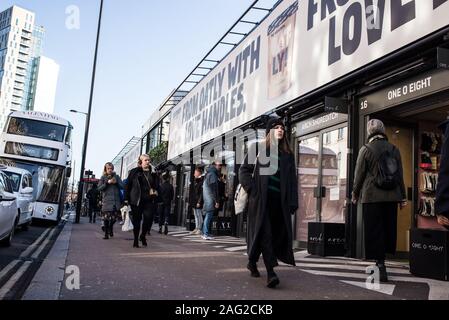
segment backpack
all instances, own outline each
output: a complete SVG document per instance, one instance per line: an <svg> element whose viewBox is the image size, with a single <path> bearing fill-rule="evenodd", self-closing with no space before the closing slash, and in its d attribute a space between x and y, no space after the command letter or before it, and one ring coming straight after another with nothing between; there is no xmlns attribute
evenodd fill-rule
<svg viewBox="0 0 449 320"><path fill-rule="evenodd" d="M391 147L382 152L379 157L375 161L374 167L372 173L374 177L374 183L378 188L386 190L390 190L394 189L399 185L400 177L399 173L400 167L397 159L395 156L395 147L391 145ZM364 145L371 151L374 155L374 151L370 145Z"/></svg>

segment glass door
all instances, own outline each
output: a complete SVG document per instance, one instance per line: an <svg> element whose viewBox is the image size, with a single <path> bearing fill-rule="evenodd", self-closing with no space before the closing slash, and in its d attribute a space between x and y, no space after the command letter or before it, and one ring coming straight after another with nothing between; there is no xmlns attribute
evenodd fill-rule
<svg viewBox="0 0 449 320"><path fill-rule="evenodd" d="M325 130L309 136L299 138L298 143L298 162L297 166L298 182L298 198L299 202L296 220L296 240L302 243L307 242L308 228L308 222L321 222L344 223L345 219L344 210L346 196L347 180L347 136L348 132L346 124L340 126Z"/></svg>
<svg viewBox="0 0 449 320"><path fill-rule="evenodd" d="M321 182L323 191L321 200L320 221L324 222L339 223L344 223L345 219L344 207L345 205L347 181L347 127L345 126L322 134L322 141Z"/></svg>
<svg viewBox="0 0 449 320"><path fill-rule="evenodd" d="M298 202L299 200L296 223L296 240L303 242L307 242L308 222L313 222L317 220L318 208L318 198L315 197L315 191L319 185L319 166L320 144L320 135L310 136L299 140L298 151L299 152L298 157Z"/></svg>

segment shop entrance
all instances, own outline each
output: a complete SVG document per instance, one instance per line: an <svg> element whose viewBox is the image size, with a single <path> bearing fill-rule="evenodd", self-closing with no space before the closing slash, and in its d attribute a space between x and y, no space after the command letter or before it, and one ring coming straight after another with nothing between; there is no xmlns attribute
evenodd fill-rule
<svg viewBox="0 0 449 320"><path fill-rule="evenodd" d="M414 227L429 229L446 229L437 224L434 209L435 194L440 164L440 156L443 137L438 127L449 115L449 101L424 101L406 105L375 114L369 118L377 118L383 121L386 127L386 133L389 141L399 149L401 154L404 176L404 181L407 193L408 207L398 211L397 248L398 253L410 251L409 245L410 241L410 229Z"/></svg>
<svg viewBox="0 0 449 320"><path fill-rule="evenodd" d="M298 192L299 206L296 218L295 227L295 238L302 247L307 242L308 228L308 222L321 222L344 223L345 219L344 208L346 196L347 176L347 125L344 124L336 127L329 128L313 134L301 137L297 140L298 160L297 164L298 178Z"/></svg>

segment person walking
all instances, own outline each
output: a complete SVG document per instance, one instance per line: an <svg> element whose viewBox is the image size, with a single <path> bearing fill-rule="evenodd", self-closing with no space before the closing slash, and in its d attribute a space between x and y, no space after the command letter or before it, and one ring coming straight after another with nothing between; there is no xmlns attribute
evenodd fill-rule
<svg viewBox="0 0 449 320"><path fill-rule="evenodd" d="M103 173L98 187L98 191L102 193L102 208L101 208L104 225L104 230L105 234L104 239L109 239L109 236L113 238L113 227L116 221L118 212L121 206L120 195L120 188L123 188L123 184L120 178L114 171L114 167L112 163L109 162L104 165Z"/></svg>
<svg viewBox="0 0 449 320"><path fill-rule="evenodd" d="M162 175L163 182L160 187L160 196L162 203L160 208L159 223L159 233L162 234L162 229L164 225L164 234L167 235L168 233L169 216L170 214L171 204L174 198L174 190L172 185L170 184L169 179L170 177L168 173Z"/></svg>
<svg viewBox="0 0 449 320"><path fill-rule="evenodd" d="M438 177L438 182L436 190L435 211L437 216L437 220L439 224L443 226L449 230L449 124L449 120L447 120L440 125L440 129L444 132L444 140L442 148L441 153L440 167Z"/></svg>
<svg viewBox="0 0 449 320"><path fill-rule="evenodd" d="M131 207L132 222L134 227L133 231L134 235L134 239L133 248L139 248L139 239L142 243L142 246L147 247L147 243L146 236L150 227L154 214L157 209L157 202L159 191L158 180L151 168L149 155L143 154L139 157L138 166L130 171L128 177L128 183L125 189L125 204L129 204Z"/></svg>
<svg viewBox="0 0 449 320"><path fill-rule="evenodd" d="M249 155L255 154L256 145L252 145L239 171L239 180L242 186L249 195L249 199L247 211L247 243L248 263L247 267L252 277L261 277L257 267L257 263L262 253L267 275L267 287L274 288L281 283L274 269L278 264L278 260L290 265L296 265L293 253L291 216L295 214L298 207L297 176L294 155L289 145L288 139L285 133L285 127L281 119L272 117L268 120L266 128L266 137L264 143L270 156L269 164L262 164L258 159L249 159Z"/></svg>
<svg viewBox="0 0 449 320"><path fill-rule="evenodd" d="M203 208L205 215L202 232L202 239L207 240L212 240L214 239L210 234L209 228L215 212L219 207L219 203L220 199L219 194L219 187L218 185L219 177L222 165L220 162L216 161L209 167L203 183L203 199L204 203Z"/></svg>
<svg viewBox="0 0 449 320"><path fill-rule="evenodd" d="M401 156L399 150L393 144L389 143L385 131L385 127L381 120L371 119L367 125L368 142L360 149L356 164L352 200L354 204L361 202L363 207L363 217L365 248L365 259L370 260L375 260L380 273L380 282L388 282L388 277L385 263L386 253L395 254L396 250L397 228L397 208L399 203L401 209L407 205L406 195Z"/></svg>
<svg viewBox="0 0 449 320"><path fill-rule="evenodd" d="M89 223L96 223L96 218L97 212L101 211L100 210L99 205L99 192L97 187L97 183L94 183L91 188L88 192L86 196L89 202L89 209L88 207L89 213Z"/></svg>
<svg viewBox="0 0 449 320"><path fill-rule="evenodd" d="M195 220L195 229L189 234L196 235L200 235L203 223L203 216L202 212L203 206L203 176L202 178L203 170L199 167L197 167L194 172L194 177L193 188L191 188L191 193L189 197L189 201L193 211Z"/></svg>

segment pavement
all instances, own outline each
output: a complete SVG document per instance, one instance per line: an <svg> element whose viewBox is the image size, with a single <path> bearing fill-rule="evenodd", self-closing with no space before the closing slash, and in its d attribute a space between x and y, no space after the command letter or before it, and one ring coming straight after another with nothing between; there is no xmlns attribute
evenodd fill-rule
<svg viewBox="0 0 449 320"><path fill-rule="evenodd" d="M114 238L104 241L99 223L90 225L86 219L82 217L80 225L67 222L58 240L23 296L25 300L183 300L384 300L406 300L449 299L449 283L426 279L418 279L410 275L406 266L400 263L389 262L388 266L392 273L392 282L377 288L368 289L365 283L367 276L365 270L370 262L343 258L325 258L311 257L305 252L296 252L297 267L282 265L275 269L282 283L277 289L270 289L265 286L266 274L262 262L258 263L262 278L251 278L246 267L245 245L244 240L230 237L218 237L211 241L202 240L199 236L191 236L182 228L170 227L169 235L159 235L155 229L147 238L149 246L145 248L133 248L132 233L121 231L117 223L115 227Z"/></svg>

